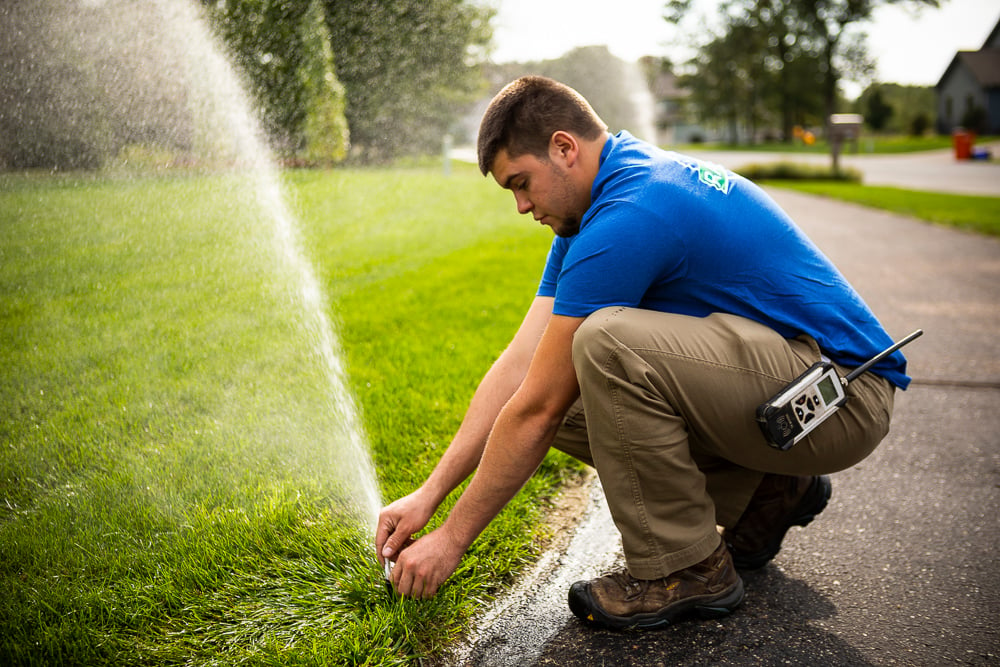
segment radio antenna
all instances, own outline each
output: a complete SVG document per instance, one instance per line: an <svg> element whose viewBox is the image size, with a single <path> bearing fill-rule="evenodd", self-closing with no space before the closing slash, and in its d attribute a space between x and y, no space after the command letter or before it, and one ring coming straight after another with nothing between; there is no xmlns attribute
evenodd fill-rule
<svg viewBox="0 0 1000 667"><path fill-rule="evenodd" d="M887 357L905 345L911 342L923 334L923 329L918 329L904 338L855 369L844 378L845 383L849 383L873 366Z"/></svg>

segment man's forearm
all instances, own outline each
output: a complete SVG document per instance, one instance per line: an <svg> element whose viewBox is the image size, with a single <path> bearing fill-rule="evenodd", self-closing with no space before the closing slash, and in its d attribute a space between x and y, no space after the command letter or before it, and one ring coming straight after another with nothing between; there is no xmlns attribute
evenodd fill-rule
<svg viewBox="0 0 1000 667"><path fill-rule="evenodd" d="M571 357L573 335L582 322L582 318L552 316L526 375L515 394L504 407L497 418L475 476L442 527L454 542L467 548L484 528L519 490L540 464L556 435L568 408L580 394Z"/></svg>
<svg viewBox="0 0 1000 667"><path fill-rule="evenodd" d="M446 520L444 527L465 550L489 523L518 492L542 462L561 422L538 413L527 416L509 405L501 413L491 434L476 475Z"/></svg>
<svg viewBox="0 0 1000 667"><path fill-rule="evenodd" d="M556 434L567 409L580 394L570 353L573 335L583 319L551 315L551 297L537 297L512 346L502 355L503 363L496 363L478 390L461 431L415 500L401 499L384 510L380 516L383 525L375 540L383 558L397 555L393 583L403 596L430 597L455 570L464 551L537 469ZM478 464L477 473L442 526L405 546L399 537L408 539L426 524L432 501L443 499ZM522 373L520 360L530 356L528 371ZM543 320L547 323L539 340L537 333Z"/></svg>
<svg viewBox="0 0 1000 667"><path fill-rule="evenodd" d="M463 422L448 448L422 488L438 504L473 472L480 463L490 433L501 410L519 386L526 371L526 366L506 350L484 377L473 397Z"/></svg>

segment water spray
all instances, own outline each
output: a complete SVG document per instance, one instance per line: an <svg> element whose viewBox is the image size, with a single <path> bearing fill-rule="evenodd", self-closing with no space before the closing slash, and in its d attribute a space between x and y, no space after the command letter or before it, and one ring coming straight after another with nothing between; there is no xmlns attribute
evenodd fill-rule
<svg viewBox="0 0 1000 667"><path fill-rule="evenodd" d="M349 390L338 336L326 311L326 300L312 266L301 250L297 221L289 210L274 161L245 89L208 27L197 6L190 0L158 0L156 5L163 19L165 38L173 43L186 45L181 57L190 89L190 98L199 118L207 127L206 134L214 140L213 155L230 161L251 195L255 210L246 213L260 215L261 231L270 236L263 250L273 258L275 278L282 282L294 309L292 316L298 322L325 378L325 413L317 416L317 433L291 434L291 439L303 438L329 443L330 474L342 484L356 513L372 536L381 503L369 447L359 415ZM314 453L307 447L304 456Z"/></svg>

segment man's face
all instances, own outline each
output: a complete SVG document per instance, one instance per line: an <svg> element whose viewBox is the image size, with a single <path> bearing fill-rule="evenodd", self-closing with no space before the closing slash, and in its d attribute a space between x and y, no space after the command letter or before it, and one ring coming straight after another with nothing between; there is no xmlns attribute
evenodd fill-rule
<svg viewBox="0 0 1000 667"><path fill-rule="evenodd" d="M493 164L492 174L501 187L511 190L514 195L518 212L522 214L531 213L536 221L551 227L556 235L566 237L575 235L579 231L580 221L589 204L589 191L582 194L565 169L555 161L540 159L533 155L527 154L511 159L506 150L500 150Z"/></svg>

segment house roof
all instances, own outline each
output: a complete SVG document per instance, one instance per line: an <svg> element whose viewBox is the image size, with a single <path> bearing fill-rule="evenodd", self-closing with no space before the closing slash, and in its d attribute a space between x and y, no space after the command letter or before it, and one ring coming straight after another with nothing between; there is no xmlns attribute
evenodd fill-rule
<svg viewBox="0 0 1000 667"><path fill-rule="evenodd" d="M1000 47L1000 19L984 42L982 49L995 48Z"/></svg>
<svg viewBox="0 0 1000 667"><path fill-rule="evenodd" d="M979 84L984 88L995 88L1000 87L1000 48L986 48L979 51L959 51L945 70L936 87L941 88L955 68L960 65L968 69Z"/></svg>

